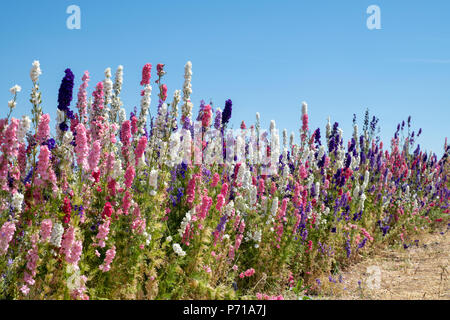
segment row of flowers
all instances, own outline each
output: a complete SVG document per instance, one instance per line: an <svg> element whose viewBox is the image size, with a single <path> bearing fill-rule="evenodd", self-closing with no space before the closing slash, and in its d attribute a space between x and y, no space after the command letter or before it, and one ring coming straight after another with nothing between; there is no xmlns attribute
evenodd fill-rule
<svg viewBox="0 0 450 320"><path fill-rule="evenodd" d="M254 297L260 299L281 299L280 291L302 282L310 292L320 292L320 275L330 276L379 244L403 242L408 235L437 221L448 221L450 192L448 159L450 148L445 141L443 157L422 151L415 141L422 132L411 131L411 117L399 124L388 150L377 136L378 119L366 113L362 130L358 126L354 117L354 131L350 141L345 142L339 124L327 121L324 140L319 129L310 130L307 103L302 104L298 144L294 143L296 134L283 130L281 137L273 120L268 131L261 129L259 112L255 124L249 127L243 122L238 130L228 129L233 107L231 99L225 102L223 110L201 101L197 118L193 118L191 96L192 65L189 61L185 67L183 89L175 91L169 103L163 63L158 64L154 84L158 88L156 115L149 119L152 91L151 79L152 65L147 63L142 70L140 111L134 110L127 116L120 97L123 79L123 67L119 65L113 79L111 69L106 69L104 80L95 85L91 97L87 98L90 76L87 71L82 75L76 103L72 103L75 75L67 68L59 90L54 135L50 127L50 115L43 113L39 79L42 74L39 61L32 64L31 115L17 119L12 116L21 87L17 85L11 88L12 99L8 103L9 113L0 123L0 297L11 299L159 299L204 298L214 299Z"/></svg>

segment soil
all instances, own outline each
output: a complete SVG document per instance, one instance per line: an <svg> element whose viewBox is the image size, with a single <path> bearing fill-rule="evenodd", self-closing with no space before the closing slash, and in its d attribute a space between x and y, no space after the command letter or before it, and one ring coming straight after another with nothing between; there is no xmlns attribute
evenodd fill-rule
<svg viewBox="0 0 450 320"><path fill-rule="evenodd" d="M450 300L450 269L449 265L450 255L450 230L446 226L432 232L413 239L407 248L397 246L382 250L343 271L341 282L331 283L326 284L328 294L321 299L370 300Z"/></svg>

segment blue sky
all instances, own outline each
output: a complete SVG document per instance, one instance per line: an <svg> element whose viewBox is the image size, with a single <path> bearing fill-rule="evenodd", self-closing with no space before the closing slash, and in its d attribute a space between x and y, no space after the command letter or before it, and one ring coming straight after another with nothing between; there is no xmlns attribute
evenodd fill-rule
<svg viewBox="0 0 450 320"><path fill-rule="evenodd" d="M227 98L233 99L232 123L236 128L243 119L248 125L254 122L256 112L260 112L263 127L267 127L273 118L279 128L297 133L301 123L301 101L309 104L310 127L323 130L328 116L339 123L348 139L352 131L352 114L356 113L361 123L366 107L380 119L382 140L388 145L397 124L411 115L414 129L423 128L423 133L418 142L424 148L441 155L444 138L450 135L450 0L421 1L346 0L246 1L173 1L118 1L46 0L35 2L21 0L2 2L0 13L1 69L0 84L1 118L7 114L7 102L11 97L8 89L17 83L23 87L13 116L20 117L30 111L29 94L31 86L29 71L34 59L40 60L43 73L40 82L43 95L43 109L55 119L58 89L66 67L71 68L76 77L73 105L83 72L88 69L91 75L90 90L104 78L104 69L111 66L113 73L118 65L124 65L124 84L121 97L128 112L139 105L141 67L146 63L164 63L169 95L182 88L184 65L190 59L193 65L192 98L196 114L201 98L222 107ZM69 30L66 26L66 8L73 3L81 8L81 30ZM368 30L366 8L373 3L381 8L381 30ZM156 111L156 93L152 98L151 112Z"/></svg>

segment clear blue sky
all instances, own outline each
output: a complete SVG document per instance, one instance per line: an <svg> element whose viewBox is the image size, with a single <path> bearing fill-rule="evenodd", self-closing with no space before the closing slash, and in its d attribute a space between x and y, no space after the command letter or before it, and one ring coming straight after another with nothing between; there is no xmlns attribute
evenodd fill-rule
<svg viewBox="0 0 450 320"><path fill-rule="evenodd" d="M30 111L29 95L31 84L28 73L34 59L40 60L43 73L40 81L43 94L43 108L55 120L58 89L66 67L70 67L76 76L73 106L83 71L89 70L91 76L90 89L104 78L103 70L110 66L114 72L119 63L124 66L124 83L122 99L128 112L139 102L141 68L146 63L166 63L169 97L183 85L184 64L190 59L193 65L192 98L196 113L201 99L212 100L216 106L222 106L227 98L234 100L232 122L236 128L243 119L248 125L254 122L256 112L260 112L263 126L267 128L271 119L276 120L278 128L295 131L297 140L301 114L301 101L308 101L311 128L324 128L328 116L339 123L347 138L351 134L352 114L356 113L361 122L366 106L380 118L383 141L388 145L397 123L411 115L414 129L424 128L419 142L423 148L431 149L441 156L445 136L450 137L450 1L360 0L230 1L172 1L118 1L46 0L37 2L22 1L2 1L0 10L1 70L0 82L1 118L6 115L10 87L17 83L23 87L14 116L19 117ZM81 30L66 29L66 9L71 3L81 7ZM381 8L381 30L367 30L367 6L375 4ZM154 114L157 102L154 94L150 111Z"/></svg>

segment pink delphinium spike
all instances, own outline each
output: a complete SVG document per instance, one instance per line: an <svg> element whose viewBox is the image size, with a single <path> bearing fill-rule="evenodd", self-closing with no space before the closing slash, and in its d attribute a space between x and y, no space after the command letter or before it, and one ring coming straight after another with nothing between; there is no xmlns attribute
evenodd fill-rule
<svg viewBox="0 0 450 320"><path fill-rule="evenodd" d="M88 83L90 79L88 71L85 71L81 81L83 81L79 88L78 94L78 98L77 107L79 111L80 119L81 122L84 123L88 120L86 116L87 112L86 107L87 109L87 97L86 88L88 87Z"/></svg>

